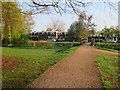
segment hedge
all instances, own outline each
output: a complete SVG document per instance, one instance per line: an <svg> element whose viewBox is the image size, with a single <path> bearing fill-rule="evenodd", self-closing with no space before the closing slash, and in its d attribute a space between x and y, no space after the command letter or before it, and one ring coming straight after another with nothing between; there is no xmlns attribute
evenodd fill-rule
<svg viewBox="0 0 120 90"><path fill-rule="evenodd" d="M81 45L80 42L56 42L42 41L29 41L28 44L29 46L42 47L70 47L77 46Z"/></svg>
<svg viewBox="0 0 120 90"><path fill-rule="evenodd" d="M111 49L120 50L120 43L96 43L95 46L99 48L106 48Z"/></svg>

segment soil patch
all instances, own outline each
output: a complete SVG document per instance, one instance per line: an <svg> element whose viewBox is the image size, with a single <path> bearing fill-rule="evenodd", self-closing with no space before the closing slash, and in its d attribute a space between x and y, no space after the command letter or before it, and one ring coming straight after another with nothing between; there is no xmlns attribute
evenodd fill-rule
<svg viewBox="0 0 120 90"><path fill-rule="evenodd" d="M8 68L13 68L19 65L20 63L19 62L14 59L16 58L6 57L2 57L2 67L3 69Z"/></svg>

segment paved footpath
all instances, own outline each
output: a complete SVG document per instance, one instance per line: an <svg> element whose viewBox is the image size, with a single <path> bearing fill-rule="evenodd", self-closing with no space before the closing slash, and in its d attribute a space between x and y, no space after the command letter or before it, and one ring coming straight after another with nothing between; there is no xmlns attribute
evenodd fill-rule
<svg viewBox="0 0 120 90"><path fill-rule="evenodd" d="M34 82L26 87L35 88L103 88L102 82L100 76L99 71L96 65L95 60L96 56L100 54L118 55L118 53L111 52L102 50L99 50L92 47L87 44L83 44L85 45L80 46L73 54L64 60L60 62L55 65L41 76L34 81L32 81Z"/></svg>

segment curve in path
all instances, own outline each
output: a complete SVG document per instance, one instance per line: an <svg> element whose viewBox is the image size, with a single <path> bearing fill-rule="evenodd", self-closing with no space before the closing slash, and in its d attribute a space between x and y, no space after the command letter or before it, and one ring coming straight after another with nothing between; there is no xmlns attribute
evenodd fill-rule
<svg viewBox="0 0 120 90"><path fill-rule="evenodd" d="M102 82L100 76L99 71L96 65L95 61L96 55L103 54L118 55L118 53L108 52L110 51L99 50L92 47L87 44L80 46L70 57L67 58L67 59L60 62L55 65L41 76L34 81L32 81L34 82L26 87L33 88L103 88Z"/></svg>

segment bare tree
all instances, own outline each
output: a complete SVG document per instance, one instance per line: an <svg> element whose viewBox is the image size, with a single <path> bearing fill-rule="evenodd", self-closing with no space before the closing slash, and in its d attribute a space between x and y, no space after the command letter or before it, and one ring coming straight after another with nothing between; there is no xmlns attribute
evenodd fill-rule
<svg viewBox="0 0 120 90"><path fill-rule="evenodd" d="M63 21L55 19L50 20L53 22L50 22L49 26L47 26L53 30L51 31L61 31L59 32L64 31L64 25L65 25Z"/></svg>
<svg viewBox="0 0 120 90"><path fill-rule="evenodd" d="M90 0L89 2L86 0L34 0L28 1L30 0L25 0L26 4L31 7L32 11L29 13L33 14L37 14L47 11L53 12L51 10L57 11L56 12L61 14L64 13L73 13L73 12L77 14L78 16L81 8L81 7L85 7L92 4L94 1L99 1L105 4L109 4L111 8L112 8L116 9L117 7L115 6L118 6L114 3L108 0Z"/></svg>
<svg viewBox="0 0 120 90"><path fill-rule="evenodd" d="M31 32L33 28L35 23L32 17L32 15L28 15L30 14L28 12L30 11L26 11L26 14L23 15L24 19L24 27L26 31L26 33L30 33Z"/></svg>

